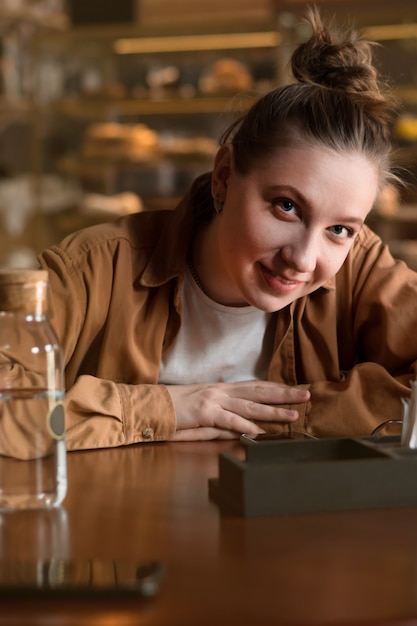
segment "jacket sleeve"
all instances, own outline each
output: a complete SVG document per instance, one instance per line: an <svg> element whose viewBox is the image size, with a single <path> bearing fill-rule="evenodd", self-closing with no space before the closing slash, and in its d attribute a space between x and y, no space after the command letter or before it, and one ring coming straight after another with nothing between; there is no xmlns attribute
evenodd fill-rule
<svg viewBox="0 0 417 626"><path fill-rule="evenodd" d="M40 265L49 271L51 316L53 325L64 353L66 387L65 410L67 450L76 450L118 446L142 442L166 440L172 437L176 428L175 412L168 391L163 385L149 384L149 380L144 380L144 384L126 384L122 379L116 382L113 376L101 377L96 375L96 365L88 363L92 353L91 347L105 333L120 334L120 325L109 320L108 304L112 301L114 290L110 273L115 270L107 258L92 258L80 268L73 260L69 262L66 250L60 247L53 247L40 255ZM108 363L118 358L101 345L94 351L99 355L93 359L106 359ZM112 367L117 372L120 368L120 361ZM118 250L119 258L124 253Z"/></svg>
<svg viewBox="0 0 417 626"><path fill-rule="evenodd" d="M68 450L90 449L119 446L142 442L148 442L166 440L172 437L175 431L175 416L170 397L164 385L139 384L135 385L122 384L82 374L66 392L66 441Z"/></svg>
<svg viewBox="0 0 417 626"><path fill-rule="evenodd" d="M367 362L353 367L343 378L340 382L321 381L310 384L311 400L299 409L300 423L305 431L319 437L369 436L380 425L389 420L402 420L402 405L401 398L406 397L410 394L409 381L415 378L415 363L409 374L401 376L392 375L384 368L375 363ZM388 424L384 434L391 432L399 432L392 430L393 426Z"/></svg>

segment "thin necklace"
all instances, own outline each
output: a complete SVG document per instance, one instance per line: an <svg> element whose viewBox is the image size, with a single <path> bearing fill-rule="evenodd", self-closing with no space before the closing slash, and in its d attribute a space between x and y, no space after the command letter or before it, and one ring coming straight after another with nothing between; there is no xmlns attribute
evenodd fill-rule
<svg viewBox="0 0 417 626"><path fill-rule="evenodd" d="M202 292L206 295L207 295L207 293L204 288L201 281L199 276L191 259L189 259L187 263L191 274L196 284Z"/></svg>

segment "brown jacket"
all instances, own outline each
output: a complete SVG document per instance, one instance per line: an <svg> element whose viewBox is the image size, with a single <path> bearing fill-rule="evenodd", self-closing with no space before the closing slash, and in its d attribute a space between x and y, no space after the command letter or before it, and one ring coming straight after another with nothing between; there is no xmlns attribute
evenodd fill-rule
<svg viewBox="0 0 417 626"><path fill-rule="evenodd" d="M192 192L175 211L146 212L125 217L113 223L95 226L71 235L62 243L43 252L39 261L50 273L52 320L64 350L66 370L67 445L69 450L116 446L145 441L166 440L172 436L176 427L175 413L166 387L157 384L162 351L173 339L181 322L180 288L192 229ZM382 421L402 418L401 398L409 395L409 381L416 376L417 350L417 275L404 264L393 259L388 249L374 233L364 226L337 276L317 291L296 301L276 314L275 344L269 371L270 380L309 387L312 401L297 406L300 416L293 428L321 436L368 435ZM271 430L288 429L284 426L271 425ZM190 356L190 369L197 356Z"/></svg>

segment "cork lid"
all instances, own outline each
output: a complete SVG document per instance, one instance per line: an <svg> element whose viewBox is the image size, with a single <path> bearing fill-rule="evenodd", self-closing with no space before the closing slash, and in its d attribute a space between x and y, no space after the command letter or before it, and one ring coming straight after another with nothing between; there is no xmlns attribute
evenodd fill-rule
<svg viewBox="0 0 417 626"><path fill-rule="evenodd" d="M28 269L0 269L0 311L7 312L23 312L36 315L42 315L46 313L47 309L48 272L46 270Z"/></svg>

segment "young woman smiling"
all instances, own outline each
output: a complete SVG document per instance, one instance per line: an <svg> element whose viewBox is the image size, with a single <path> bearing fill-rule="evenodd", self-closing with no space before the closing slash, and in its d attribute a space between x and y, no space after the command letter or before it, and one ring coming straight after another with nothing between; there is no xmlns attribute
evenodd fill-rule
<svg viewBox="0 0 417 626"><path fill-rule="evenodd" d="M143 441L227 438L249 433L299 431L316 436L368 435L384 420L401 418L402 398L410 394L410 380L416 376L417 344L416 322L417 274L392 257L387 247L364 223L382 186L395 178L390 170L390 125L395 109L372 64L371 45L352 32L345 36L324 25L314 9L309 14L313 35L292 54L292 70L296 81L267 93L223 134L212 172L199 177L176 210L141 213L79 232L41 254L41 264L50 273L52 317L65 354L67 394L67 445L71 449L124 445Z"/></svg>

